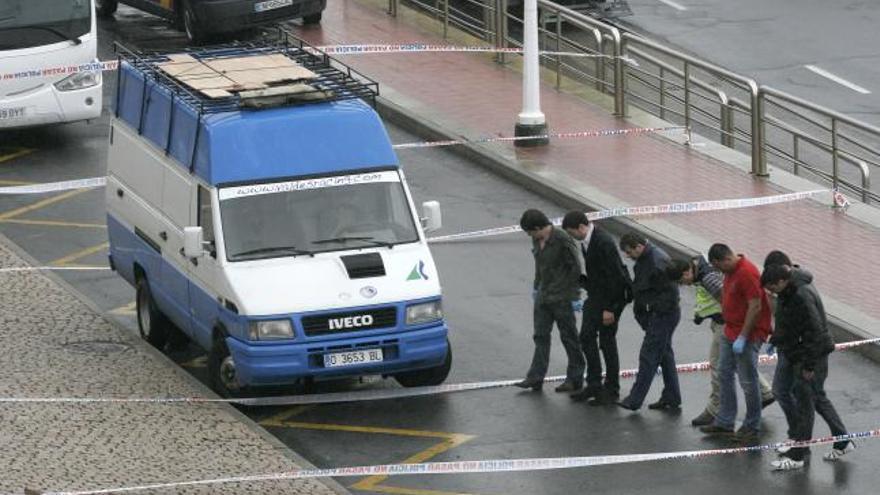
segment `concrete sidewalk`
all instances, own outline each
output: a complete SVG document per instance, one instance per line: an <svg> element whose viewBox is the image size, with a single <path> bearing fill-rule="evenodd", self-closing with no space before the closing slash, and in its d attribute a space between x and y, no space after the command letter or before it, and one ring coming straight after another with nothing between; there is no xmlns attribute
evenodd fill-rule
<svg viewBox="0 0 880 495"><path fill-rule="evenodd" d="M591 209L763 196L824 187L771 167L771 179L756 179L748 174L747 157L729 149L707 143L699 147L682 146L684 136L641 135L552 141L547 147L520 150L509 144L487 144L455 148L523 185L555 198L567 206ZM880 210L857 203L845 213L831 209L830 192L814 200L745 209L636 219L607 222L612 230L636 227L679 253L705 252L713 242L724 242L761 264L766 253L779 248L815 274L830 316L850 338L880 335L880 266L867 258L880 244ZM338 56L341 60L380 82L382 113L387 117L426 136L480 138L489 135L512 135L516 115L521 107L521 75L514 64L504 66L493 62L490 54L432 53L428 54L382 54ZM396 18L386 14L387 2L380 0L352 0L328 3L321 26L294 27L298 35L313 45L369 43L485 44L461 34L452 34L449 41L442 40L442 25L427 16L402 7ZM611 116L609 97L570 83L563 92L544 84L541 99L551 132L669 125L635 110L628 121ZM400 152L404 165L407 154L419 151ZM496 225L472 225L474 230Z"/></svg>
<svg viewBox="0 0 880 495"><path fill-rule="evenodd" d="M22 493L25 488L40 491L72 491L272 473L311 466L228 404L78 404L2 403L0 413L0 493ZM217 397L183 370L134 335L110 323L55 276L34 272L0 272L0 397L100 397L104 398L149 397ZM149 493L243 493L328 494L349 493L333 481L289 480L153 490ZM0 235L0 267L21 267L31 263L15 253L10 241Z"/></svg>

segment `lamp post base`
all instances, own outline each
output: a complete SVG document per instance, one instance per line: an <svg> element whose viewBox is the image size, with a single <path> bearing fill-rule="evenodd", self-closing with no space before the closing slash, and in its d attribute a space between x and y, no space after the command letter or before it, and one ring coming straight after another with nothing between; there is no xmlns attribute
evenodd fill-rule
<svg viewBox="0 0 880 495"><path fill-rule="evenodd" d="M542 138L513 141L516 147L535 147L549 144L549 138L546 137L548 131L546 123L538 124L521 124L517 123L515 126L515 130L514 134L516 137L539 136L546 136Z"/></svg>

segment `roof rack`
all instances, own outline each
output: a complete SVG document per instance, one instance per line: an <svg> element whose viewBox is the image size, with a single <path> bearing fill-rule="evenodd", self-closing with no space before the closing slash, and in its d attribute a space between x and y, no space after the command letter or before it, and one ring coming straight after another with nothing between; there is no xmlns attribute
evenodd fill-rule
<svg viewBox="0 0 880 495"><path fill-rule="evenodd" d="M199 114L224 112L266 107L297 105L360 98L375 106L375 99L379 94L378 83L332 57L309 45L289 32L279 28L275 34L270 33L257 40L163 52L145 52L129 48L119 43L114 44L120 61L131 65L172 92L174 98L192 107ZM199 61L200 70L212 70L209 64L228 59L265 55L271 56L281 54L298 66L313 73L301 81L286 80L277 82L285 84L286 91L272 83L260 89L245 88L241 91L236 90L234 81L230 81L231 91L202 91L184 78L176 77L168 72L167 66L180 60L174 56L186 55L189 60ZM226 77L223 72L216 72L216 78ZM117 91L117 110L119 107L119 91Z"/></svg>

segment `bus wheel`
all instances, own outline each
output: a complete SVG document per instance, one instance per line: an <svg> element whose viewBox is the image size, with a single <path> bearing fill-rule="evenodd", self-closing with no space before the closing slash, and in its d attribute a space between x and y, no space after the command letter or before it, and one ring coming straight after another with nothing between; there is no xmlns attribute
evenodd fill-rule
<svg viewBox="0 0 880 495"><path fill-rule="evenodd" d="M320 24L322 17L322 11L315 14L309 15L303 17L303 25L309 25Z"/></svg>
<svg viewBox="0 0 880 495"><path fill-rule="evenodd" d="M155 302L152 297L148 281L146 277L142 277L137 281L136 292L136 308L137 320L140 334L143 339L158 349L162 350L167 342L169 332L170 322L167 318L156 306Z"/></svg>
<svg viewBox="0 0 880 495"><path fill-rule="evenodd" d="M118 5L118 0L95 0L95 8L97 16L101 18L108 18L113 16L117 9Z"/></svg>
<svg viewBox="0 0 880 495"><path fill-rule="evenodd" d="M447 340L448 349L444 362L437 367L401 373L394 375L394 377L403 387L434 386L439 385L443 383L447 377L450 371L452 362L452 350Z"/></svg>
<svg viewBox="0 0 880 495"><path fill-rule="evenodd" d="M203 44L207 39L207 34L204 27L196 17L192 7L192 0L183 0L183 5L182 3L180 14L184 31L189 41L194 44Z"/></svg>
<svg viewBox="0 0 880 495"><path fill-rule="evenodd" d="M236 366L227 346L223 335L218 332L214 338L212 346L208 356L208 366L209 382L212 389L219 395L226 398L237 397L242 393L242 388L239 383L236 371Z"/></svg>

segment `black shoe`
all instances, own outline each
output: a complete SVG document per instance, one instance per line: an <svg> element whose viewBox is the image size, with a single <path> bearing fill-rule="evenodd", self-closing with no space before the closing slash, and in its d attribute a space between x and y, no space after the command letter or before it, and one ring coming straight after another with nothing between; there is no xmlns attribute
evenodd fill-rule
<svg viewBox="0 0 880 495"><path fill-rule="evenodd" d="M775 397L772 396L768 398L763 400L761 404L762 408L763 409L774 403L776 401Z"/></svg>
<svg viewBox="0 0 880 495"><path fill-rule="evenodd" d="M576 383L566 380L565 382L555 388L555 391L560 393L571 392L575 392L581 389L583 385L578 383Z"/></svg>
<svg viewBox="0 0 880 495"><path fill-rule="evenodd" d="M543 386L543 380L531 379L525 379L521 381L514 384L514 386L525 389L531 389L534 391L541 391Z"/></svg>
<svg viewBox="0 0 880 495"><path fill-rule="evenodd" d="M648 408L652 410L659 410L676 409L680 409L680 404L673 403L663 399L661 399L656 402L648 405Z"/></svg>
<svg viewBox="0 0 880 495"><path fill-rule="evenodd" d="M734 435L734 431L732 428L728 428L717 425L713 423L713 424L708 425L700 427L700 431L706 434L713 435Z"/></svg>
<svg viewBox="0 0 880 495"><path fill-rule="evenodd" d="M753 428L742 426L736 431L734 436L734 440L741 443L753 443L758 441L760 436L760 432Z"/></svg>
<svg viewBox="0 0 880 495"><path fill-rule="evenodd" d="M715 416L707 411L703 411L700 415L696 417L692 420L691 425L697 427L711 425L715 420Z"/></svg>
<svg viewBox="0 0 880 495"><path fill-rule="evenodd" d="M622 408L632 411L637 411L639 408L631 404L624 399L615 403Z"/></svg>
<svg viewBox="0 0 880 495"><path fill-rule="evenodd" d="M588 403L591 406L596 406L613 405L617 403L619 399L619 395L615 393L604 392L589 400Z"/></svg>
<svg viewBox="0 0 880 495"><path fill-rule="evenodd" d="M598 396L602 389L594 386L588 386L579 392L570 395L570 397L573 401L580 402L588 400L589 398Z"/></svg>

